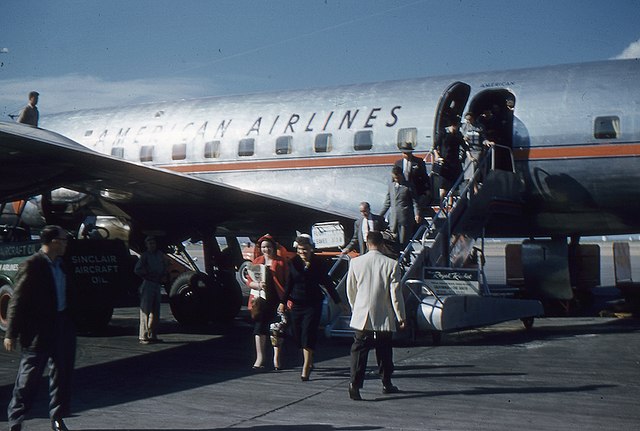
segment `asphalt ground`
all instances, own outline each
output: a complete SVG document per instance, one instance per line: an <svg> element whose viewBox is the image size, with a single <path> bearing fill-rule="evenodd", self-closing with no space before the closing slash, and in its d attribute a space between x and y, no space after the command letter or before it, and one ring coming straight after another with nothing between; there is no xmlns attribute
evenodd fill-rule
<svg viewBox="0 0 640 431"><path fill-rule="evenodd" d="M160 334L165 343L149 345L137 344L138 312L136 307L116 309L110 325L104 333L79 335L74 383L73 416L65 420L71 430L243 430L247 431L420 430L640 430L640 319L624 318L582 317L536 319L533 329L527 332L519 321L445 335L441 345L434 346L426 334L413 342L399 341L394 350L396 369L393 382L402 390L397 394L382 395L373 352L370 356L368 377L362 390L363 402L350 401L347 393L350 339L320 339L314 369L308 382L300 381L302 355L289 343L285 345L282 371L255 372L251 368L254 358L252 328L245 310L230 324L191 328L182 327L172 318L167 305L163 304ZM9 403L19 354L0 352L0 420L6 422L4 407ZM47 380L43 377L36 404L24 426L25 430L49 430L47 411Z"/></svg>
<svg viewBox="0 0 640 431"><path fill-rule="evenodd" d="M399 394L383 395L375 370L375 358L371 353L368 377L362 391L364 402L351 401L347 395L350 339L319 339L315 367L308 382L300 381L301 356L291 344L285 345L282 371L254 372L251 368L254 358L251 326L244 313L228 325L215 325L187 331L174 321L164 304L160 333L165 343L142 346L137 341L137 308L119 308L105 334L79 336L74 384L74 416L65 420L71 430L219 430L228 429L261 431L284 430L320 431L341 430L604 430L638 430L640 426L640 321L636 319L594 318L537 318L533 330L525 331L519 321L446 335L439 346L432 345L429 337L420 337L416 343L399 342L394 350L396 369L393 382L403 391ZM0 398L5 406L9 401L19 354L3 352L0 359ZM48 430L46 378L43 378L36 405L25 424L24 430Z"/></svg>

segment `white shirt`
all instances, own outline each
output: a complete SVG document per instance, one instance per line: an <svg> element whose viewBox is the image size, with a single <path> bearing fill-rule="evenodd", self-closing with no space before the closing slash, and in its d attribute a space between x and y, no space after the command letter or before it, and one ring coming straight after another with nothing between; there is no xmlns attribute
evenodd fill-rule
<svg viewBox="0 0 640 431"><path fill-rule="evenodd" d="M362 236L364 241L366 241L368 236L368 233L373 230L373 220L368 218L364 218L362 224Z"/></svg>

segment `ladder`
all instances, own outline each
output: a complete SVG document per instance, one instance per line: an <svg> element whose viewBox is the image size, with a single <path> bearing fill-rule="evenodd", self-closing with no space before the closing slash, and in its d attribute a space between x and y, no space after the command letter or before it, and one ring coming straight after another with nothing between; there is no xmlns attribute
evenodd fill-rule
<svg viewBox="0 0 640 431"><path fill-rule="evenodd" d="M413 318L412 329L438 333L488 325L516 319L529 320L544 313L540 301L515 299L505 296L505 292L491 292L484 273L484 228L495 214L515 216L521 213L523 205L522 196L524 188L516 174L511 148L493 144L481 159L470 181L463 187L464 173L459 177L442 201L434 217L421 227L401 254L399 261L403 268L402 286L407 293L405 297L408 317ZM478 237L482 240L480 249L474 245ZM457 188L461 188L460 194L453 196ZM447 206L452 200L454 205Z"/></svg>
<svg viewBox="0 0 640 431"><path fill-rule="evenodd" d="M459 267L464 264L469 253L473 252L473 240L484 236L484 227L492 215L497 213L517 215L522 209L522 185L515 172L513 157L510 148L499 145L492 145L480 160L469 182L463 186L464 172L459 176L449 192L442 200L434 216L418 228L410 242L400 255L399 261L403 267L405 275L410 278L425 265L444 267ZM455 193L461 187L460 193ZM449 207L448 202L454 203Z"/></svg>
<svg viewBox="0 0 640 431"><path fill-rule="evenodd" d="M464 172L460 175L447 195L442 199L434 216L418 227L412 239L400 254L398 260L403 276L401 282L405 295L408 315L416 329L441 331L528 317L542 314L541 304L537 301L516 300L505 297L504 292L494 294L490 291L484 272L482 259L484 250L484 229L493 214L518 215L522 209L522 184L516 174L511 148L493 144L480 160L469 182L463 186ZM429 286L424 275L430 271L458 270L472 278L474 287L464 288L456 292L449 291L439 292ZM350 316L328 313L328 323L325 327L325 332L328 337L352 336L353 332L349 327ZM346 274L338 284L337 290L345 296ZM465 316L456 316L460 307L464 308ZM481 248L474 245L477 238L482 238ZM436 317L443 317L446 321L435 322Z"/></svg>

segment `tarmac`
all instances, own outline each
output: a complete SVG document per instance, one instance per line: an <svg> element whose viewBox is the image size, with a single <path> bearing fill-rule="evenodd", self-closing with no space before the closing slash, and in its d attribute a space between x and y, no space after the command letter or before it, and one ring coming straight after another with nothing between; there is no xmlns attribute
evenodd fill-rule
<svg viewBox="0 0 640 431"><path fill-rule="evenodd" d="M137 340L137 308L118 308L105 334L79 336L74 384L74 415L65 421L71 430L243 430L247 431L420 430L638 430L640 426L640 319L596 318L539 318L529 332L518 321L446 335L441 345L433 346L429 337L419 338L416 343L398 343L394 350L396 369L393 380L402 392L383 396L376 372L374 354L370 355L369 372L362 393L364 402L351 401L347 394L350 339L320 339L314 369L308 382L300 381L301 356L292 345L286 345L282 371L253 372L253 342L250 323L244 313L228 325L212 325L199 330L186 330L174 321L164 303L161 330L162 344L140 345ZM5 406L9 401L19 354L3 352L0 359L0 394ZM36 404L24 426L25 430L48 430L46 380L44 376Z"/></svg>
<svg viewBox="0 0 640 431"><path fill-rule="evenodd" d="M429 336L397 342L393 352L396 366L394 382L402 392L385 395L376 372L374 353L370 354L367 380L361 392L365 401L351 401L348 396L350 339L320 339L314 368L309 382L300 381L301 355L290 342L285 345L282 371L255 372L251 367L254 360L252 326L245 310L232 323L185 329L172 318L168 305L163 303L160 335L164 343L140 346L137 339L138 311L135 307L117 308L109 327L103 333L79 335L73 394L73 416L65 420L71 430L188 430L301 431L438 430L640 430L640 318L576 317L539 318L528 332L519 321L444 335L441 345L433 345ZM8 405L17 369L19 353L0 352L0 403ZM47 430L47 378L43 377L37 401L22 429L26 430ZM3 407L0 419L6 425L6 413Z"/></svg>

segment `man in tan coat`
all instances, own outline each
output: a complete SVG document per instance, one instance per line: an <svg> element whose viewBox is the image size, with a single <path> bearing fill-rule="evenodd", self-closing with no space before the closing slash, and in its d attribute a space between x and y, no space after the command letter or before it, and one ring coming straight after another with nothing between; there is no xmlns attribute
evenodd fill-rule
<svg viewBox="0 0 640 431"><path fill-rule="evenodd" d="M379 251L383 244L381 232L371 231L366 239L369 252L352 260L349 268L347 280L347 295L352 311L350 326L355 329L354 341L351 348L351 359L349 393L351 400L362 400L359 391L364 382L368 354L371 348L375 348L379 371L383 385L383 393L395 393L399 391L391 382L391 376L394 370L392 348L392 333L397 330L396 319L401 330L405 325L405 308L400 283L400 271L397 261L386 256Z"/></svg>

